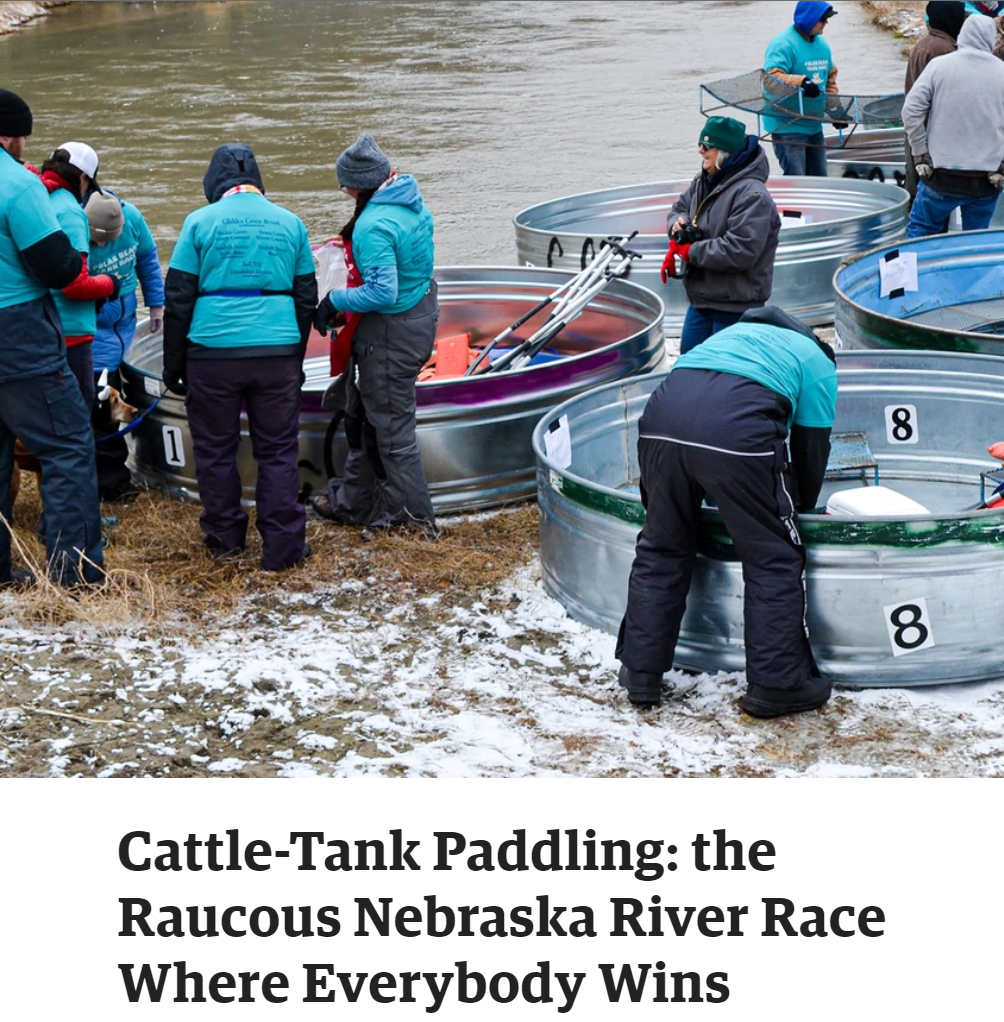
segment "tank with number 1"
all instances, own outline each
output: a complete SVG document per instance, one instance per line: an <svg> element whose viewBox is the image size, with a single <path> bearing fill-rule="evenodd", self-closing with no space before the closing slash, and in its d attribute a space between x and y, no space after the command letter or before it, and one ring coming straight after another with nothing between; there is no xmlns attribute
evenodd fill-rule
<svg viewBox="0 0 1004 1022"><path fill-rule="evenodd" d="M1004 468L986 449L1004 438L1004 358L935 352L842 352L838 354L839 398L830 462L822 496L826 511L800 516L800 531L807 550L808 628L819 667L835 682L860 686L910 686L985 680L1004 676L1000 644L1004 615L998 595L1004 586L1004 506L994 492L1004 480ZM554 410L542 420L534 436L541 517L541 557L546 587L578 621L615 633L623 613L635 541L645 515L638 494L637 419L663 375L603 386ZM675 666L702 671L738 671L744 668L742 573L724 524L714 508L707 508Z"/></svg>

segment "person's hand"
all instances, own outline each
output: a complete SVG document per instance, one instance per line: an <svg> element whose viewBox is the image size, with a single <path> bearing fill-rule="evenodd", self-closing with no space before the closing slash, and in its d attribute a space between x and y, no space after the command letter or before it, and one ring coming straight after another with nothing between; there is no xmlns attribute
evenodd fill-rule
<svg viewBox="0 0 1004 1022"><path fill-rule="evenodd" d="M679 245L675 240L671 240L660 270L660 275L662 283L666 284L670 278L675 278L681 275L676 272L676 258L678 257L685 263L689 263L690 244Z"/></svg>
<svg viewBox="0 0 1004 1022"><path fill-rule="evenodd" d="M331 301L329 296L326 295L318 304L315 310L313 321L313 325L316 331L323 335L327 334L339 312Z"/></svg>
<svg viewBox="0 0 1004 1022"><path fill-rule="evenodd" d="M675 258L677 246L675 241L671 240L660 269L660 277L663 284L667 284L669 279L676 277Z"/></svg>
<svg viewBox="0 0 1004 1022"><path fill-rule="evenodd" d="M149 310L149 330L152 335L158 333L162 330L164 321L164 306L159 307L151 307Z"/></svg>
<svg viewBox="0 0 1004 1022"><path fill-rule="evenodd" d="M929 154L925 153L916 156L914 161L917 174L920 179L925 180L933 175L934 171L933 163Z"/></svg>
<svg viewBox="0 0 1004 1022"><path fill-rule="evenodd" d="M800 87L804 95L808 98L815 98L820 96L821 92L819 85L807 76L804 77Z"/></svg>
<svg viewBox="0 0 1004 1022"><path fill-rule="evenodd" d="M184 368L165 365L162 376L162 380L167 390L178 396L184 397L187 393L187 375Z"/></svg>
<svg viewBox="0 0 1004 1022"><path fill-rule="evenodd" d="M847 109L842 106L835 106L830 108L827 112L833 126L839 130L843 130L849 128L849 122L846 120L847 116Z"/></svg>
<svg viewBox="0 0 1004 1022"><path fill-rule="evenodd" d="M670 230L670 234L671 238L683 228L688 222L687 218L681 215L672 226Z"/></svg>
<svg viewBox="0 0 1004 1022"><path fill-rule="evenodd" d="M988 174L988 179L992 186L997 190L1004 188L1004 163L1003 161L996 171Z"/></svg>

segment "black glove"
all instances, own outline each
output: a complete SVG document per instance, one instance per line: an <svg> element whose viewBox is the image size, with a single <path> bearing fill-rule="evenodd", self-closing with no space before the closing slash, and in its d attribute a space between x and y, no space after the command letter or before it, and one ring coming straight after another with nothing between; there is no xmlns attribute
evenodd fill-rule
<svg viewBox="0 0 1004 1022"><path fill-rule="evenodd" d="M102 274L102 276L106 276L112 281L113 289L110 295L100 299L96 303L96 310L99 314L106 303L114 301L120 297L121 287L121 279L112 274Z"/></svg>
<svg viewBox="0 0 1004 1022"><path fill-rule="evenodd" d="M821 91L819 85L815 83L812 79L806 76L804 77L800 87L804 95L808 98L815 98L821 95Z"/></svg>
<svg viewBox="0 0 1004 1022"><path fill-rule="evenodd" d="M331 327L332 322L338 314L338 311L330 300L330 297L326 295L318 304L315 310L313 320L313 325L317 332L325 336Z"/></svg>
<svg viewBox="0 0 1004 1022"><path fill-rule="evenodd" d="M828 112L832 125L839 130L843 130L849 127L849 123L846 119L847 115L847 111L846 107L836 106L831 108Z"/></svg>
<svg viewBox="0 0 1004 1022"><path fill-rule="evenodd" d="M186 368L167 365L165 364L162 376L162 380L167 390L176 395L183 397L187 395L187 375Z"/></svg>

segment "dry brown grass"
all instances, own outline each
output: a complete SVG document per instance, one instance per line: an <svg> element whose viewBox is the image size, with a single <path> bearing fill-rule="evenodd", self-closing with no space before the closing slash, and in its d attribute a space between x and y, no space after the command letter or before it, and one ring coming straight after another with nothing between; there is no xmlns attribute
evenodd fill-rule
<svg viewBox="0 0 1004 1022"><path fill-rule="evenodd" d="M234 562L215 562L202 547L198 505L179 503L157 493L145 493L128 505L104 505L103 514L118 518L118 524L105 530L110 543L105 552L108 582L100 588L66 592L44 578L44 549L35 536L40 504L33 476L26 477L14 514L14 565L31 567L40 582L35 588L4 598L5 609L22 625L85 623L106 631L156 622L206 627L234 612L243 598L266 599L282 593L308 593L354 580L382 589L393 604L451 590L457 603L467 602L485 588L501 582L530 560L538 546L538 517L536 505L523 503L488 517L446 517L441 519L442 536L435 544L408 534L395 534L364 544L359 529L308 519L308 537L314 555L302 565L279 573L260 570L260 543L252 526L246 555Z"/></svg>

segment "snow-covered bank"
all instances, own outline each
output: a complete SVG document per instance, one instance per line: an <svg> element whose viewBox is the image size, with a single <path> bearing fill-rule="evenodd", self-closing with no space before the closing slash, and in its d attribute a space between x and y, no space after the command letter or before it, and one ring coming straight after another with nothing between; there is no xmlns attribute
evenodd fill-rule
<svg viewBox="0 0 1004 1022"><path fill-rule="evenodd" d="M13 32L28 22L43 16L52 8L68 6L71 0L51 0L51 2L6 2L0 3L0 34L5 34Z"/></svg>

